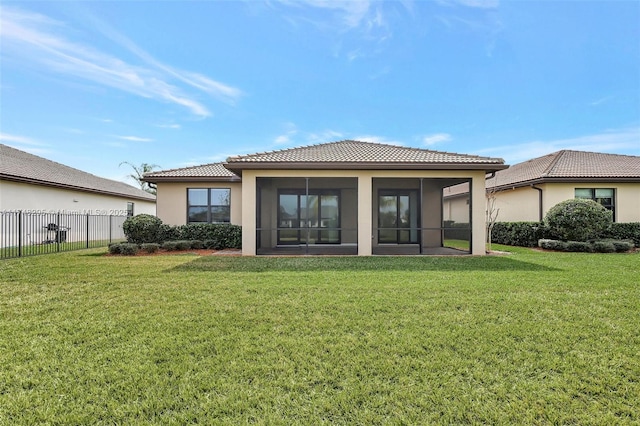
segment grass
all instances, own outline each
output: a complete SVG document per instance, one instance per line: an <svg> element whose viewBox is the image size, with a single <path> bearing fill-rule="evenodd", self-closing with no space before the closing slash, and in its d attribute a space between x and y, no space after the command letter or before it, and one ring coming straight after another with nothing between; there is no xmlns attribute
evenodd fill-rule
<svg viewBox="0 0 640 426"><path fill-rule="evenodd" d="M59 243L55 242L44 244L26 244L21 247L16 246L0 247L0 260L10 258L48 254L60 252L80 250L90 248L107 247L110 242L120 242L125 240L119 239L111 240L90 240L87 242L86 240L73 242L67 241Z"/></svg>
<svg viewBox="0 0 640 426"><path fill-rule="evenodd" d="M639 254L548 253L498 246L512 255L483 257L304 257L260 258L173 256L137 257L102 257L103 249L0 261L0 424L245 424L423 424L427 423L552 424L638 424L637 398L640 393Z"/></svg>

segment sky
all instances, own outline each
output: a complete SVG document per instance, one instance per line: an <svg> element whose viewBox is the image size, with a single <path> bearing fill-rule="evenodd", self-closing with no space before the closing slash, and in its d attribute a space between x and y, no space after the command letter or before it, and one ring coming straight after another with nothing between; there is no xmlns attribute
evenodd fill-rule
<svg viewBox="0 0 640 426"><path fill-rule="evenodd" d="M321 0L171 1L1 1L0 6L0 142L102 177L125 181L132 170L121 162L157 164L159 170L223 161L226 157L348 139L395 144L426 149L503 158L508 165L564 149L640 155L640 2L636 0L541 0L325 1Z"/></svg>

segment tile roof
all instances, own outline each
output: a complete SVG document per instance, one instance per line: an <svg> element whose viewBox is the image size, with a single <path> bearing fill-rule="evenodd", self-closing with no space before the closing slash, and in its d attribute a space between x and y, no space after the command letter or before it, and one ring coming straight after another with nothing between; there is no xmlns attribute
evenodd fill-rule
<svg viewBox="0 0 640 426"><path fill-rule="evenodd" d="M211 163L183 168L171 169L147 173L143 176L146 181L155 182L159 180L172 180L172 178L189 178L189 180L200 178L209 180L213 179L228 180L239 180L240 178L235 174L224 167L223 163Z"/></svg>
<svg viewBox="0 0 640 426"><path fill-rule="evenodd" d="M640 156L634 156L566 150L562 150L547 155L516 164L505 170L498 171L495 177L487 181L487 188L497 187L520 186L546 180L613 180L617 179L624 180L640 180Z"/></svg>
<svg viewBox="0 0 640 426"><path fill-rule="evenodd" d="M392 165L399 165L419 167L456 165L477 168L472 166L487 166L491 169L495 168L500 169L504 168L504 160L497 158L493 158L428 150L394 145L348 140L261 153L229 157L225 166L233 170L254 167L267 164L276 164L282 167L288 163L322 166L335 166L341 164L355 165L362 168L383 168Z"/></svg>
<svg viewBox="0 0 640 426"><path fill-rule="evenodd" d="M151 201L155 201L155 196L125 183L100 177L14 148L0 143L0 178L5 179L57 187L112 195Z"/></svg>

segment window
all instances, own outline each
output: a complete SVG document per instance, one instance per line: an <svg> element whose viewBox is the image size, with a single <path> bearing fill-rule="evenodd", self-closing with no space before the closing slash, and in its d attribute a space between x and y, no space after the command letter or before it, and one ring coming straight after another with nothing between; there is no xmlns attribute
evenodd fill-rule
<svg viewBox="0 0 640 426"><path fill-rule="evenodd" d="M278 244L336 244L340 244L340 202L338 193L334 191L314 191L307 196L304 190L287 190L279 192L278 199L279 204L278 221Z"/></svg>
<svg viewBox="0 0 640 426"><path fill-rule="evenodd" d="M612 188L575 188L575 198L584 199L589 199L597 202L602 205L607 209L613 212L615 218L615 190Z"/></svg>
<svg viewBox="0 0 640 426"><path fill-rule="evenodd" d="M187 219L188 223L230 223L230 200L231 190L228 188L188 188L187 201L188 206Z"/></svg>
<svg viewBox="0 0 640 426"><path fill-rule="evenodd" d="M378 204L378 224L379 228L378 233L378 242L384 244L410 244L418 242L418 193L414 190L395 191L391 190L379 191Z"/></svg>
<svg viewBox="0 0 640 426"><path fill-rule="evenodd" d="M134 203L132 202L127 202L127 217L133 217L134 215Z"/></svg>

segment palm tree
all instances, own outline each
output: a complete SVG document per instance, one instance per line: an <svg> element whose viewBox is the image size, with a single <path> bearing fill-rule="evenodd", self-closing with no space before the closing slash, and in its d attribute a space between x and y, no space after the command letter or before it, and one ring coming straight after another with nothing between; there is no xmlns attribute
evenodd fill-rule
<svg viewBox="0 0 640 426"><path fill-rule="evenodd" d="M154 168L160 168L160 166L155 164L143 163L139 166L137 166L129 162L123 161L125 162L121 162L119 166L125 164L129 166L133 169L134 173L129 174L128 177L132 178L137 182L141 189L152 194L156 195L156 188L147 182L143 181L144 174L152 172Z"/></svg>

